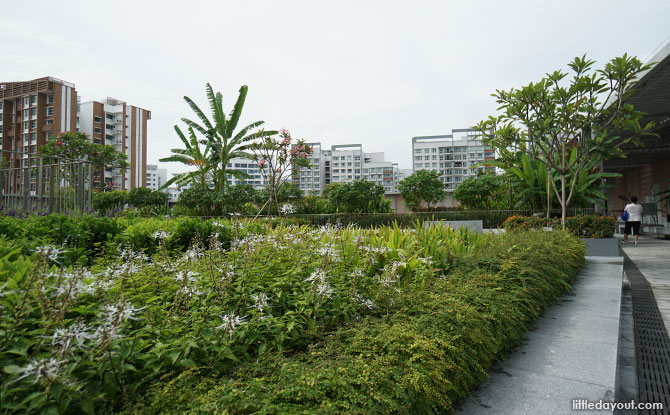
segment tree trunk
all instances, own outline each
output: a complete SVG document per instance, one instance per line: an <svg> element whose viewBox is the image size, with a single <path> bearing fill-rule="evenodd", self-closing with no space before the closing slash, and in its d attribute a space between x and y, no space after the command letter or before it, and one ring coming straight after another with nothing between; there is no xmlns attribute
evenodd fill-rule
<svg viewBox="0 0 670 415"><path fill-rule="evenodd" d="M553 177L549 168L547 166L547 218L546 216L547 222L547 226L549 226L549 221L551 217L550 215L551 203L551 196L550 192L551 188L550 187L551 185L549 180L553 180Z"/></svg>
<svg viewBox="0 0 670 415"><path fill-rule="evenodd" d="M511 210L513 209L513 202L512 189L511 178L508 177L508 196L509 200L508 209Z"/></svg>
<svg viewBox="0 0 670 415"><path fill-rule="evenodd" d="M566 225L565 225L567 209L566 202L566 188L565 190L566 180L565 173L561 173L561 207L562 211L561 220L562 229L564 230L566 229Z"/></svg>

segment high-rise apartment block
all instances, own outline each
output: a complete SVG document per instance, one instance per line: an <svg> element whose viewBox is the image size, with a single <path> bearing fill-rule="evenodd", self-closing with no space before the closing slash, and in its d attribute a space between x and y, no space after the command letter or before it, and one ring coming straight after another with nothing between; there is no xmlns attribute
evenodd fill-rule
<svg viewBox="0 0 670 415"><path fill-rule="evenodd" d="M412 137L413 170L436 170L441 176L447 191L453 191L461 182L469 177L476 175L476 170L496 171L493 166L486 166L474 167L478 164L495 159L495 153L493 149L483 144L480 140L476 139L476 132L472 129L454 129L450 135L425 136Z"/></svg>
<svg viewBox="0 0 670 415"><path fill-rule="evenodd" d="M147 123L151 116L151 112L147 110L127 104L117 99L109 98L102 101L92 101L79 103L77 107L77 130L87 133L94 143L113 146L115 150L126 155L130 167L123 173L117 169L109 169L104 171L104 177L93 179L103 181L110 187L116 190L129 190L136 187L147 187L147 166L146 162L147 150Z"/></svg>
<svg viewBox="0 0 670 415"><path fill-rule="evenodd" d="M37 153L40 146L63 132L76 131L86 132L93 142L113 146L118 151L126 154L130 167L125 173L109 170L104 171L104 177L95 177L94 182L113 182L113 188L126 190L146 185L147 123L151 116L149 111L109 98L101 102L79 103L75 84L51 77L44 77L28 81L14 82L0 82L0 141L4 160L17 168L27 162L29 153Z"/></svg>
<svg viewBox="0 0 670 415"><path fill-rule="evenodd" d="M146 187L154 191L156 191L167 182L167 169L163 168L160 168L156 165L147 165L146 182Z"/></svg>
<svg viewBox="0 0 670 415"><path fill-rule="evenodd" d="M45 77L29 81L21 82L0 82L0 139L2 146L4 161L11 163L13 167L25 166L28 153L33 153L48 140L62 132L76 130L76 111L77 93L73 84L52 77Z"/></svg>
<svg viewBox="0 0 670 415"><path fill-rule="evenodd" d="M243 184L248 184L259 190L267 187L268 183L267 178L262 175L257 162L243 157L231 158L227 165L227 170L235 170L243 172L249 175L249 177L244 179L238 179L228 174L228 182L230 185Z"/></svg>
<svg viewBox="0 0 670 415"><path fill-rule="evenodd" d="M369 153L364 152L361 144L343 145L333 145L330 150L323 150L320 143L308 143L312 148L311 168L302 169L294 176L294 181L303 191L321 194L326 184L339 182L344 183L361 179L365 179L383 186L386 193L397 193L398 176L399 172L397 163L385 161L383 152Z"/></svg>

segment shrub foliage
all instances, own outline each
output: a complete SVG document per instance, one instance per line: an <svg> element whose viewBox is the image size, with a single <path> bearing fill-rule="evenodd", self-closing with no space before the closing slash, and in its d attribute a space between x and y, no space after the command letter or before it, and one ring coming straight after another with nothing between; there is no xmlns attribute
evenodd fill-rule
<svg viewBox="0 0 670 415"><path fill-rule="evenodd" d="M191 218L169 220L155 219L129 220L117 230L109 228L104 250L84 249L86 268L65 258L70 250L55 245L23 246L15 240L0 237L0 329L3 335L0 344L0 397L5 413L117 413L136 414L231 413L389 413L430 414L447 412L485 377L488 366L521 341L528 323L565 290L583 259L584 247L577 239L563 232L510 233L502 236L482 235L435 226L385 227L374 229L296 226L246 220L204 221ZM19 234L20 242L33 232L7 223L0 232ZM100 244L88 238L81 245ZM111 219L96 226L111 226ZM35 218L33 225L47 226Z"/></svg>

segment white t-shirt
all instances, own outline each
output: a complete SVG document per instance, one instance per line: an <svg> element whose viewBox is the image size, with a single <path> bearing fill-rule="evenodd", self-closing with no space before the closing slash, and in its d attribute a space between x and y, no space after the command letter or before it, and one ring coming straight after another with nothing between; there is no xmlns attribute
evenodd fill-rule
<svg viewBox="0 0 670 415"><path fill-rule="evenodd" d="M630 214L629 215L628 221L633 221L633 222L637 221L641 222L642 220L643 207L639 204L631 203L627 205L626 205L624 209L626 211Z"/></svg>

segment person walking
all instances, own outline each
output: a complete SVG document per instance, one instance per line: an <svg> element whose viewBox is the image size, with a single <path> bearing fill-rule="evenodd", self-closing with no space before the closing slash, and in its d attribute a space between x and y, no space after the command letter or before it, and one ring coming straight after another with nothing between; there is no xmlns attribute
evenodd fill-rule
<svg viewBox="0 0 670 415"><path fill-rule="evenodd" d="M628 235L632 232L634 240L634 244L637 245L642 218L643 209L642 205L637 203L638 199L637 196L631 196L630 199L631 203L627 204L624 209L625 212L628 212L628 218L625 223L623 243L627 243L628 239Z"/></svg>

